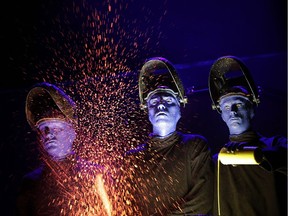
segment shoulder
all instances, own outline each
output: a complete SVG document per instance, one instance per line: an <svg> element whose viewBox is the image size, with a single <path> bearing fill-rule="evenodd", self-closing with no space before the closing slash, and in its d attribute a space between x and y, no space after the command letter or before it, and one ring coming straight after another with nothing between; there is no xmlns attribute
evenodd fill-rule
<svg viewBox="0 0 288 216"><path fill-rule="evenodd" d="M36 169L28 173L23 176L23 180L28 180L35 181L39 180L42 176L44 171L44 167L42 166L41 166Z"/></svg>
<svg viewBox="0 0 288 216"><path fill-rule="evenodd" d="M178 132L179 136L182 137L182 140L185 141L189 142L190 141L196 142L207 143L207 139L203 136L199 134L194 134L184 133Z"/></svg>
<svg viewBox="0 0 288 216"><path fill-rule="evenodd" d="M76 171L83 173L91 174L92 175L100 173L104 173L106 170L104 166L100 164L93 161L88 160L80 157L77 157L77 162L75 168Z"/></svg>
<svg viewBox="0 0 288 216"><path fill-rule="evenodd" d="M37 187L37 185L40 185L44 177L44 167L40 167L28 173L23 176L21 181L19 185L21 189L19 190L24 191L35 190L33 189Z"/></svg>
<svg viewBox="0 0 288 216"><path fill-rule="evenodd" d="M287 148L287 138L283 136L278 135L274 135L276 136L268 137L261 136L260 139L261 142L266 143L264 144L268 147L280 147Z"/></svg>
<svg viewBox="0 0 288 216"><path fill-rule="evenodd" d="M218 160L218 157L219 153L216 153L212 155L212 160L214 164L216 164Z"/></svg>
<svg viewBox="0 0 288 216"><path fill-rule="evenodd" d="M127 151L126 151L124 156L127 156L136 154L146 149L147 145L146 143L141 143L143 144L140 144L134 148L130 149Z"/></svg>
<svg viewBox="0 0 288 216"><path fill-rule="evenodd" d="M195 151L205 151L209 149L208 143L207 139L203 136L199 134L195 134L181 133L179 132L180 137L182 137L182 141L183 145L190 146L190 148L194 148Z"/></svg>

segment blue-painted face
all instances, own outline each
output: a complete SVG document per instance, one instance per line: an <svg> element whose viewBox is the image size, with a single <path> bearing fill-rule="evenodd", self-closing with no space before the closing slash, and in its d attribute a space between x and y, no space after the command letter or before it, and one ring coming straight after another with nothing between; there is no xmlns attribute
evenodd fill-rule
<svg viewBox="0 0 288 216"><path fill-rule="evenodd" d="M222 112L221 115L224 122L225 122L229 129L230 134L240 134L250 129L251 125L251 121L254 116L254 110L252 105L250 101L245 97L236 95L232 96L224 97L220 102L220 108Z"/></svg>
<svg viewBox="0 0 288 216"><path fill-rule="evenodd" d="M55 160L61 160L63 159L72 153L72 149L73 141L74 141L76 137L76 133L72 125L69 123L63 120L57 119L47 119L38 124L38 128L41 141L42 144L45 151Z"/></svg>
<svg viewBox="0 0 288 216"><path fill-rule="evenodd" d="M178 100L175 96L170 93L164 92L158 92L151 96L147 101L149 119L151 123L153 126L153 132L159 135L166 135L170 133L175 131L177 123L181 116L180 109L180 105ZM160 132L165 130L164 134Z"/></svg>

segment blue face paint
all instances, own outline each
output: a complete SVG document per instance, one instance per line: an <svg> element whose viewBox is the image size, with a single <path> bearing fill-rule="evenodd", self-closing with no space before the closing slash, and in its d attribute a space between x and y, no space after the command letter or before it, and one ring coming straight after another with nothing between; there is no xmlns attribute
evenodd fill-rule
<svg viewBox="0 0 288 216"><path fill-rule="evenodd" d="M60 160L64 159L69 155L72 153L72 149L73 143L76 137L76 133L75 130L72 125L64 120L56 119L46 119L42 121L37 126L43 149L55 160Z"/></svg>
<svg viewBox="0 0 288 216"><path fill-rule="evenodd" d="M165 92L158 92L160 93L156 93L149 98L147 102L149 119L151 123L153 126L153 133L155 133L158 135L164 136L173 132L176 130L176 126L181 116L180 109L180 107L178 99L172 94Z"/></svg>
<svg viewBox="0 0 288 216"><path fill-rule="evenodd" d="M221 115L224 122L225 122L229 129L230 134L240 134L250 129L251 125L251 119L252 119L254 115L254 111L251 102L246 98L242 96L234 95L235 96L231 95L233 96L224 97L220 102Z"/></svg>

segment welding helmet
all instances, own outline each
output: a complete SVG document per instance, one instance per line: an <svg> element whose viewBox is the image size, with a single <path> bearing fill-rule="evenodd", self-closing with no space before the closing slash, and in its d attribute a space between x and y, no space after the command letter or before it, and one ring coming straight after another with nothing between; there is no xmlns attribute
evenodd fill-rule
<svg viewBox="0 0 288 216"><path fill-rule="evenodd" d="M250 73L247 67L239 58L232 56L224 56L216 60L212 66L209 76L209 82L208 84L209 88L209 92L212 102L212 109L217 110L220 114L221 112L219 104L221 98L233 95L238 95L247 98L252 104L256 106L260 103L259 94L258 90Z"/></svg>
<svg viewBox="0 0 288 216"><path fill-rule="evenodd" d="M187 102L187 98L185 94L184 88L175 68L168 60L162 57L154 57L145 61L145 62L141 69L138 81L139 87L140 108L143 109L147 107L147 101L150 97L156 93L161 92L166 92L171 94L180 101L179 103L183 104L184 107Z"/></svg>
<svg viewBox="0 0 288 216"><path fill-rule="evenodd" d="M25 108L26 118L30 126L35 130L37 126L41 120L50 119L59 119L66 120L74 124L77 124L76 106L74 102L68 95L64 93L64 91L52 84L45 82L35 85L28 93L26 99L26 103Z"/></svg>

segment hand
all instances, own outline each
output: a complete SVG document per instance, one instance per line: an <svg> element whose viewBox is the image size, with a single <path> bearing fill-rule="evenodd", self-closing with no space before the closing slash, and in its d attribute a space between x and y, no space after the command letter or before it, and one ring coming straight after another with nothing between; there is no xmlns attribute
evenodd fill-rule
<svg viewBox="0 0 288 216"><path fill-rule="evenodd" d="M225 148L227 149L227 152L231 152L232 153L236 151L242 150L244 147L245 146L247 145L247 142L229 142L225 144L224 147Z"/></svg>

